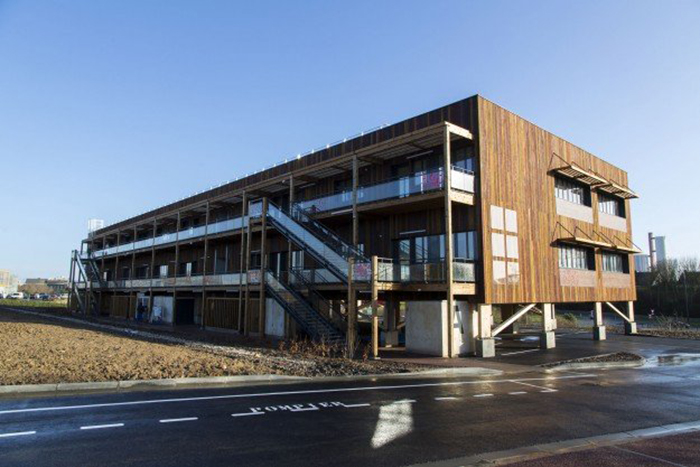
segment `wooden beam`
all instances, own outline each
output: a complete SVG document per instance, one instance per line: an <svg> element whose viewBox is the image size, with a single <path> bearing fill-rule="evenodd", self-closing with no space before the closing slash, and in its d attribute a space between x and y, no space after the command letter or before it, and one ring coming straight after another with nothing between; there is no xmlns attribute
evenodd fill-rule
<svg viewBox="0 0 700 467"><path fill-rule="evenodd" d="M241 229L240 257L239 264L239 286L238 290L239 298L238 302L239 306L238 308L239 312L238 317L238 329L239 333L245 333L245 328L242 328L243 324L244 309L243 306L243 286L242 281L245 273L246 281L246 300L248 287L247 280L247 257L245 254L247 241L245 237L246 227L243 222L247 214L248 206L247 197L247 193L244 189L243 193L241 217L242 218Z"/></svg>
<svg viewBox="0 0 700 467"><path fill-rule="evenodd" d="M263 197L262 206L262 221L261 242L260 253L261 257L260 278L259 307L259 315L258 332L261 337L264 336L265 326L265 312L266 308L265 299L265 283L267 263L267 221L268 199Z"/></svg>
<svg viewBox="0 0 700 467"><path fill-rule="evenodd" d="M445 223L445 250L446 256L445 260L447 288L447 310L448 330L447 334L448 338L448 357L456 356L458 352L454 348L454 320L453 260L454 262L453 246L452 211L451 188L451 135L449 127L446 126L444 132L443 152L444 156L444 169Z"/></svg>

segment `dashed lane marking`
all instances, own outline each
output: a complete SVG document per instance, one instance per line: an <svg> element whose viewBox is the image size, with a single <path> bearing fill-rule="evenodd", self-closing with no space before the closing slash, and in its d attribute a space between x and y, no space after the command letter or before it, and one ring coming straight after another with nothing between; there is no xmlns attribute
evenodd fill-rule
<svg viewBox="0 0 700 467"><path fill-rule="evenodd" d="M183 417L185 418L165 419L159 420L160 423L176 423L181 422L194 421L198 420L198 417Z"/></svg>
<svg viewBox="0 0 700 467"><path fill-rule="evenodd" d="M86 430L103 429L114 428L123 427L125 423L115 423L113 424L96 425L86 426L82 426L81 425L80 430Z"/></svg>
<svg viewBox="0 0 700 467"><path fill-rule="evenodd" d="M450 386L461 386L491 384L498 384L518 382L529 382L592 378L598 377L598 374L574 374L562 376L552 377L524 378L517 380L502 379L478 380L432 383L423 383L413 384L333 388L259 393L229 394L213 396L204 396L142 400L118 402L61 406L35 407L18 409L0 410L0 415L35 412L52 411L62 411L95 408L131 406L170 403L219 400L269 397L282 396L350 392L364 392L422 388Z"/></svg>
<svg viewBox="0 0 700 467"><path fill-rule="evenodd" d="M483 394L477 394L472 396L476 398L482 398L491 397L494 395L491 393L485 393Z"/></svg>
<svg viewBox="0 0 700 467"><path fill-rule="evenodd" d="M501 353L500 356L506 356L522 354L527 353L536 352L540 350L541 349L531 349L527 350L517 351L505 353Z"/></svg>
<svg viewBox="0 0 700 467"><path fill-rule="evenodd" d="M368 403L360 403L356 404L343 404L343 407L346 408L353 408L368 407L372 404Z"/></svg>
<svg viewBox="0 0 700 467"><path fill-rule="evenodd" d="M460 398L452 396L445 396L443 397L435 397L434 400L439 401L452 400L456 400L460 399Z"/></svg>
<svg viewBox="0 0 700 467"><path fill-rule="evenodd" d="M266 413L264 412L247 412L245 413L235 413L230 415L233 417L241 417L259 415L263 415Z"/></svg>
<svg viewBox="0 0 700 467"><path fill-rule="evenodd" d="M545 393L557 392L559 390L543 386L536 385L513 380L513 383L541 390L540 392Z"/></svg>
<svg viewBox="0 0 700 467"><path fill-rule="evenodd" d="M528 393L525 391L516 391L514 392L509 392L509 395L523 395Z"/></svg>
<svg viewBox="0 0 700 467"><path fill-rule="evenodd" d="M23 432L4 433L0 433L0 438L14 437L32 435L36 434L36 431L27 431Z"/></svg>

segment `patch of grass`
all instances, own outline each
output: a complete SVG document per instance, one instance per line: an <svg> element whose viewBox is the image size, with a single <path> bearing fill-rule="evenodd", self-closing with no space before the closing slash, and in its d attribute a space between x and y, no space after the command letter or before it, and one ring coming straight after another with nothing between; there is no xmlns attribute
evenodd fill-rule
<svg viewBox="0 0 700 467"><path fill-rule="evenodd" d="M2 299L0 302L0 306L16 307L20 308L24 307L39 308L64 308L68 305L66 300L57 300L53 301L43 300L30 300L8 299Z"/></svg>

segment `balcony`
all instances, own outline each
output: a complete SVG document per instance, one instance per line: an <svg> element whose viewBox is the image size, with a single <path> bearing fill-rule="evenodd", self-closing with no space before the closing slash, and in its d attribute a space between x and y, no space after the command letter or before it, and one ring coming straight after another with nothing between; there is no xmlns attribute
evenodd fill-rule
<svg viewBox="0 0 700 467"><path fill-rule="evenodd" d="M445 185L443 168L439 168L428 171L422 172L406 177L399 177L375 184L358 187L357 192L357 205L363 205L380 201L405 198L443 190ZM311 213L319 213L346 209L352 206L352 191L333 194L299 202L298 205L304 210ZM451 185L452 189L474 194L474 174L453 165L451 173Z"/></svg>
<svg viewBox="0 0 700 467"><path fill-rule="evenodd" d="M447 283L445 260L420 263L403 263L387 258L380 258L378 263L377 282L381 283L404 284L412 284ZM455 259L453 263L453 281L459 283L476 283L476 271L475 262L470 260ZM305 270L298 272L303 275L305 281L317 285L339 285L343 283L326 269L321 268ZM359 263L354 265L353 277L355 282L362 283L369 283L371 279L371 264Z"/></svg>
<svg viewBox="0 0 700 467"><path fill-rule="evenodd" d="M221 233L234 231L247 226L247 218L239 217L208 224L208 226L200 226L182 230L176 233L171 233L163 234L154 238L144 239L95 251L92 254L94 258L99 258L119 253L125 253L167 244L179 241L200 238L206 234L213 235Z"/></svg>
<svg viewBox="0 0 700 467"><path fill-rule="evenodd" d="M112 280L105 283L106 289L135 289L162 288L185 287L200 287L205 286L209 287L224 286L238 286L241 280L240 284L245 285L246 281L245 274L237 273L224 273L222 274L181 276L175 277L163 277ZM94 282L91 287L98 289L100 284Z"/></svg>

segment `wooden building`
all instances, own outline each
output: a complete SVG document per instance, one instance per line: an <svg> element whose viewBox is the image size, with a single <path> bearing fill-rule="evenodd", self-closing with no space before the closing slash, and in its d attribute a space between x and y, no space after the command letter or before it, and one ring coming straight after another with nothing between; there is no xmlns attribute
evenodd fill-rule
<svg viewBox="0 0 700 467"><path fill-rule="evenodd" d="M537 311L543 318L541 346L553 347L557 303L588 302L595 305L595 338L605 339L602 312L605 307L622 316L630 333L635 332L633 305L635 294L630 199L637 196L629 189L626 172L477 95L418 116L362 134L219 187L98 230L89 236L71 258L72 307L79 311L181 326L194 325L217 331L281 337L301 335L356 345L358 337L371 339L375 353L379 345L404 345L412 352L444 356L494 355L494 336L507 331L524 314Z"/></svg>

